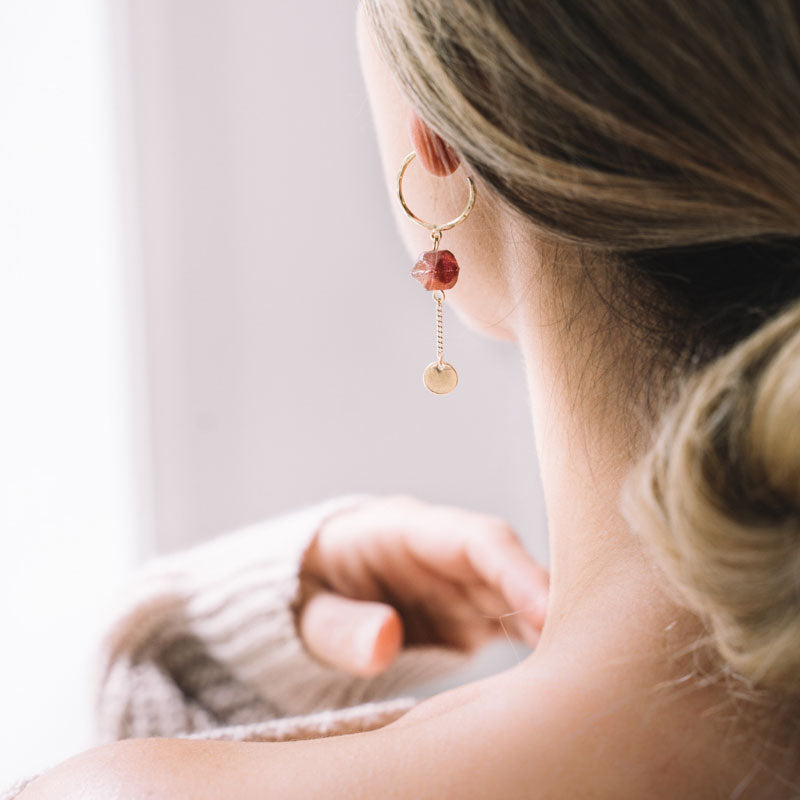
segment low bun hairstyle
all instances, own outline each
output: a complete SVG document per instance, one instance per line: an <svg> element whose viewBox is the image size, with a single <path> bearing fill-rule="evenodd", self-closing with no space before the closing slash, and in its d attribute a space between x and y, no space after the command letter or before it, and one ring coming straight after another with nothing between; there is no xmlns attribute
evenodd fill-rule
<svg viewBox="0 0 800 800"><path fill-rule="evenodd" d="M544 238L586 254L585 269L610 268L612 293L601 298L653 356L652 370L635 376L638 387L649 387L656 441L626 482L622 506L633 529L654 546L658 559L691 608L704 619L729 670L762 686L800 695L800 304L800 7L792 0L604 0L362 0L376 43L419 115L459 153L492 196L529 221Z"/></svg>
<svg viewBox="0 0 800 800"><path fill-rule="evenodd" d="M685 383L677 403L667 411L654 445L629 476L623 494L623 508L633 527L653 544L664 570L690 606L704 619L728 668L752 682L791 694L800 691L800 423L800 304L796 303Z"/></svg>

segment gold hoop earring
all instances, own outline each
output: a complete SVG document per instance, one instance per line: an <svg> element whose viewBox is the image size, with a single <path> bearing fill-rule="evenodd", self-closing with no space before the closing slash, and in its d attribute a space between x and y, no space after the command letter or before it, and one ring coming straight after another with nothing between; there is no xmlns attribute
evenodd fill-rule
<svg viewBox="0 0 800 800"><path fill-rule="evenodd" d="M448 394L456 388L458 381L458 375L454 367L443 359L442 305L445 299L444 290L452 288L458 282L459 266L452 251L439 249L443 231L449 230L464 221L474 206L475 198L475 186L472 177L467 176L469 188L469 198L466 206L459 216L444 224L431 223L421 219L408 207L403 194L402 182L407 167L416 156L416 152L412 151L404 158L397 179L397 192L400 203L407 216L419 225L429 230L433 245L433 249L420 255L411 271L412 276L416 279L428 290L433 290L433 298L436 304L436 336L437 358L426 367L423 374L423 382L427 389L436 394Z"/></svg>

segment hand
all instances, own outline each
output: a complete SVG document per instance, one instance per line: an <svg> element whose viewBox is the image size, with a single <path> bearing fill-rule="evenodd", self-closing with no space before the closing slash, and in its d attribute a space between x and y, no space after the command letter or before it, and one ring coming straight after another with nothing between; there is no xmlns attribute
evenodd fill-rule
<svg viewBox="0 0 800 800"><path fill-rule="evenodd" d="M355 675L372 676L388 668L404 644L439 644L471 652L494 637L506 633L535 646L544 621L548 584L548 573L527 553L509 524L499 517L442 505L432 505L408 496L387 496L366 501L358 506L335 514L324 522L306 552L300 571L302 590L297 612L300 634L307 648L320 660Z"/></svg>

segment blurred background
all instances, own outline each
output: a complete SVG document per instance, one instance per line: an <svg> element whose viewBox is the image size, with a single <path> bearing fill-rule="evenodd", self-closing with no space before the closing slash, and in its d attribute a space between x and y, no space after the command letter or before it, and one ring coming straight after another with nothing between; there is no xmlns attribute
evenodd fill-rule
<svg viewBox="0 0 800 800"><path fill-rule="evenodd" d="M536 557L546 561L545 523L520 358L512 345L478 338L445 309L445 355L459 368L460 386L450 397L433 396L421 384L422 369L434 356L434 303L409 275L411 264L395 228L358 65L355 41L355 5L318 0L5 0L0 5L0 397L0 623L4 640L0 660L0 785L92 745L92 658L104 611L123 577L144 559L189 545L242 525L346 491L409 492L426 499L502 514L514 524ZM515 663L526 651L499 640L457 682Z"/></svg>

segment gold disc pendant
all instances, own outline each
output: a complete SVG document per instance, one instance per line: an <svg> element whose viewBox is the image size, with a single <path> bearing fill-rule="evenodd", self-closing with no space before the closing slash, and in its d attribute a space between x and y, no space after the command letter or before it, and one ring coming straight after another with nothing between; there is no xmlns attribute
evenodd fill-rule
<svg viewBox="0 0 800 800"><path fill-rule="evenodd" d="M456 388L458 381L458 376L457 372L453 366L447 362L442 362L441 366L436 361L429 364L426 368L423 375L423 380L426 387L429 391L438 394L448 394Z"/></svg>

